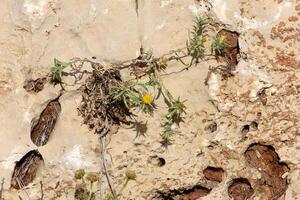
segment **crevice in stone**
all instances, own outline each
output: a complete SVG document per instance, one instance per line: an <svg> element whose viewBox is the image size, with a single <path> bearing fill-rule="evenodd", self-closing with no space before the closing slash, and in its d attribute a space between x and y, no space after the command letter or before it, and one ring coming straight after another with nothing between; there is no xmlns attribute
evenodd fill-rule
<svg viewBox="0 0 300 200"><path fill-rule="evenodd" d="M261 193L264 193L270 199L277 199L283 195L287 191L288 185L286 175L289 170L288 166L280 161L280 159L273 146L267 145L263 145L258 143L254 143L249 146L244 155L247 161L250 166L257 169L261 174L261 179L257 181L258 183L258 190L261 190Z"/></svg>
<svg viewBox="0 0 300 200"><path fill-rule="evenodd" d="M61 106L57 98L56 100L51 101L42 112L37 122L33 127L31 131L31 139L34 144L38 146L42 146L46 144L49 140L50 136L53 131L61 110Z"/></svg>
<svg viewBox="0 0 300 200"><path fill-rule="evenodd" d="M39 152L38 150L32 150L26 154L17 162L16 163L12 177L11 182L11 187L16 189L20 189L26 186L32 182L35 178L36 177L38 172L44 161L42 156Z"/></svg>
<svg viewBox="0 0 300 200"><path fill-rule="evenodd" d="M158 199L167 200L196 200L209 194L211 190L198 184L188 188L182 188L173 190L163 191L159 191L158 194Z"/></svg>
<svg viewBox="0 0 300 200"><path fill-rule="evenodd" d="M235 178L237 179L233 179L229 185L228 189L228 193L229 197L230 197L234 200L245 200L250 199L250 198L254 193L254 191L249 181L245 178Z"/></svg>
<svg viewBox="0 0 300 200"><path fill-rule="evenodd" d="M208 167L203 170L203 175L204 173L205 178L211 181L221 182L223 178L224 170L222 168L212 167L210 166Z"/></svg>

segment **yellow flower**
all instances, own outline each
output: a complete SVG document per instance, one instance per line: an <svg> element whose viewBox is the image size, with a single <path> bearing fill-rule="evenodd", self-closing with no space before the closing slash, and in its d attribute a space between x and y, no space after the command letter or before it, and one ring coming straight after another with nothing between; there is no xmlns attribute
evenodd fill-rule
<svg viewBox="0 0 300 200"><path fill-rule="evenodd" d="M182 110L186 109L186 105L184 103L180 102L178 107Z"/></svg>
<svg viewBox="0 0 300 200"><path fill-rule="evenodd" d="M143 103L147 105L150 105L152 103L153 99L153 97L149 94L144 94L142 98Z"/></svg>
<svg viewBox="0 0 300 200"><path fill-rule="evenodd" d="M226 36L225 35L221 35L219 39L220 44L221 43L224 43L226 39Z"/></svg>

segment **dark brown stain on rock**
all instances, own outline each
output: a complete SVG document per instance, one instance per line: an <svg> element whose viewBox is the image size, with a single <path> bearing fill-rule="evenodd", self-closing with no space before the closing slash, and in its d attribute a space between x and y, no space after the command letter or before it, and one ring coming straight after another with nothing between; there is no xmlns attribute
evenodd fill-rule
<svg viewBox="0 0 300 200"><path fill-rule="evenodd" d="M54 128L60 112L61 110L61 106L58 100L54 100L49 103L43 111L40 116L38 121L37 122L33 127L31 131L31 139L34 144L38 146L42 146L46 144L47 143Z"/></svg>
<svg viewBox="0 0 300 200"><path fill-rule="evenodd" d="M33 92L37 93L43 90L44 86L46 82L46 78L39 78L35 80L31 79L25 81L23 88L28 92Z"/></svg>
<svg viewBox="0 0 300 200"><path fill-rule="evenodd" d="M16 163L12 177L11 182L11 187L16 189L20 189L26 186L33 181L36 176L38 171L42 165L43 163L43 159L41 154L36 150L32 150L26 154L17 162Z"/></svg>
<svg viewBox="0 0 300 200"><path fill-rule="evenodd" d="M246 200L250 198L253 194L254 193L253 188L252 188L250 183L247 179L243 178L239 178L232 180L228 188L228 195L234 200Z"/></svg>
<svg viewBox="0 0 300 200"><path fill-rule="evenodd" d="M220 182L222 181L224 172L222 168L208 167L207 168L203 170L203 173L206 179L213 181Z"/></svg>
<svg viewBox="0 0 300 200"><path fill-rule="evenodd" d="M221 52L223 52L221 56L225 57L227 64L228 62L228 67L232 70L234 70L236 65L238 64L238 55L240 52L238 38L239 38L239 34L237 32L231 31L224 29L223 29L218 33L218 37L223 36L224 36L226 37L225 41L226 45L225 49Z"/></svg>
<svg viewBox="0 0 300 200"><path fill-rule="evenodd" d="M259 180L259 185L264 186L265 190L268 195L268 199L277 199L283 195L286 191L288 187L287 179L286 179L285 175L289 170L287 165L280 162L280 159L274 148L271 146L259 144L252 144L245 153L245 157L247 161L250 165L258 170L261 174L261 180Z"/></svg>

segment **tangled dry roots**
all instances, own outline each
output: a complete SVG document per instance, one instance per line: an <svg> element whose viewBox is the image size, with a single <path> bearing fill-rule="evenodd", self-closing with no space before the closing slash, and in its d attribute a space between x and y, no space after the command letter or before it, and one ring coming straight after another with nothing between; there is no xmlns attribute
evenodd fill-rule
<svg viewBox="0 0 300 200"><path fill-rule="evenodd" d="M93 67L94 69L92 74L86 81L82 88L83 95L82 96L82 102L78 109L83 118L83 122L91 129L95 130L95 134L96 133L103 135L107 134L111 129L112 125L118 125L121 123L128 123L127 117L131 115L131 114L122 101L116 101L111 94L114 87L115 87L122 81L120 73L118 69L111 69L105 70L100 66L98 65Z"/></svg>

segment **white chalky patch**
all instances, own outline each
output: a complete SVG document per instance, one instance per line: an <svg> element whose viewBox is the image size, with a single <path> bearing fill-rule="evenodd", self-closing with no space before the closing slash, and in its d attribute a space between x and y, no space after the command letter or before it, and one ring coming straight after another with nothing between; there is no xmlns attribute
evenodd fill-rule
<svg viewBox="0 0 300 200"><path fill-rule="evenodd" d="M162 8L166 6L167 6L172 3L172 0L161 0L160 8L161 7Z"/></svg>
<svg viewBox="0 0 300 200"><path fill-rule="evenodd" d="M41 18L46 13L45 11L49 2L49 0L25 0L23 5L25 13L31 18Z"/></svg>
<svg viewBox="0 0 300 200"><path fill-rule="evenodd" d="M165 25L165 20L163 23L155 27L156 30L161 30Z"/></svg>
<svg viewBox="0 0 300 200"><path fill-rule="evenodd" d="M194 16L199 16L203 13L207 12L207 9L204 4L203 6L190 5L188 8L190 10Z"/></svg>
<svg viewBox="0 0 300 200"><path fill-rule="evenodd" d="M13 150L12 150L8 156L0 160L3 167L3 168L8 169L14 169L15 163L16 162L20 160L27 152L25 151L27 151L24 147L16 145Z"/></svg>
<svg viewBox="0 0 300 200"><path fill-rule="evenodd" d="M94 166L92 162L92 159L83 153L83 149L82 145L75 145L71 150L64 155L63 160L65 162L63 162L67 167L72 169L75 170L82 168L90 168Z"/></svg>
<svg viewBox="0 0 300 200"><path fill-rule="evenodd" d="M227 14L226 16L227 5L226 1L222 0L213 0L212 3L213 10L216 14L220 20L221 19L223 21L227 21Z"/></svg>
<svg viewBox="0 0 300 200"><path fill-rule="evenodd" d="M90 6L89 15L92 17L96 17L97 13L96 2L96 0L90 0Z"/></svg>

